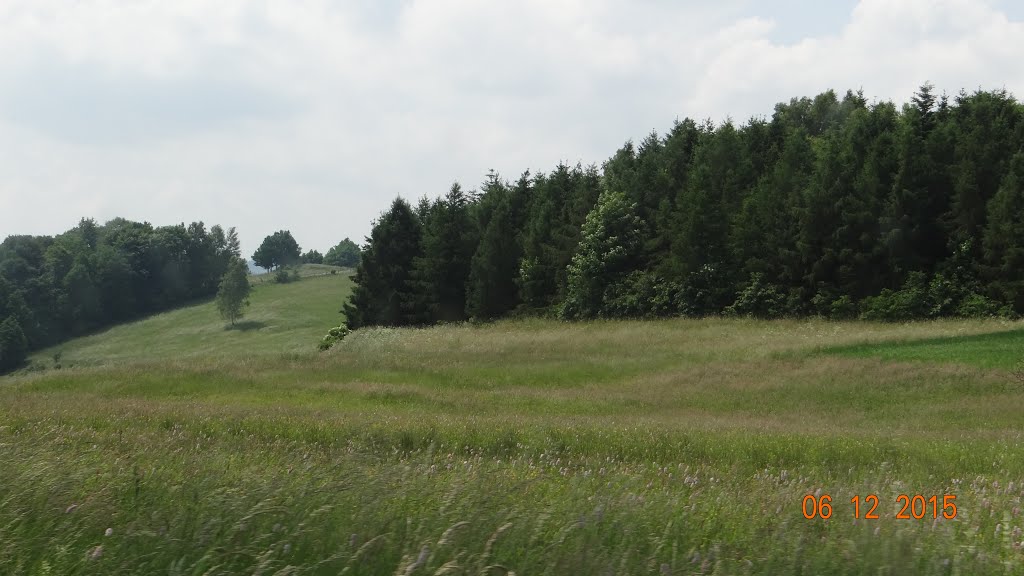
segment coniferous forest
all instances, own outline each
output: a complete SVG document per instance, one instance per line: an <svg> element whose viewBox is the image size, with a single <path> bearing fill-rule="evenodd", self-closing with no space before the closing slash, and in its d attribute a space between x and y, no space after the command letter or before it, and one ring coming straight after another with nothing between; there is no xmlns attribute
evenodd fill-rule
<svg viewBox="0 0 1024 576"><path fill-rule="evenodd" d="M628 142L601 166L559 165L548 173L524 173L512 182L490 172L479 191L466 192L456 183L445 196L412 205L400 197L376 220L362 250L353 293L344 307L349 329L369 325L415 325L526 314L556 315L564 319L726 315L765 317L820 315L825 317L899 321L949 316L1017 316L1024 313L1024 107L1005 91L962 92L951 98L925 83L902 107L888 101L869 103L860 91L839 98L834 91L777 105L770 119L755 118L742 125L678 120L664 137L653 132L638 143Z"/></svg>
<svg viewBox="0 0 1024 576"><path fill-rule="evenodd" d="M0 373L21 363L28 351L56 343L106 326L170 308L195 299L214 295L229 264L240 256L239 242L234 227L226 231L217 224L208 230L202 222L161 227L117 218L102 225L85 218L74 228L56 236L8 236L0 246Z"/></svg>

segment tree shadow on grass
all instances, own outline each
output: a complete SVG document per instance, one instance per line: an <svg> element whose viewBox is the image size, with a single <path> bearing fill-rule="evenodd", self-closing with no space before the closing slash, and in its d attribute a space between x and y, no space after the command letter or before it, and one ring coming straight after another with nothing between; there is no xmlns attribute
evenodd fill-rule
<svg viewBox="0 0 1024 576"><path fill-rule="evenodd" d="M235 324L226 326L224 330L232 330L245 332L249 331L258 330L267 326L266 322L251 320L236 322Z"/></svg>

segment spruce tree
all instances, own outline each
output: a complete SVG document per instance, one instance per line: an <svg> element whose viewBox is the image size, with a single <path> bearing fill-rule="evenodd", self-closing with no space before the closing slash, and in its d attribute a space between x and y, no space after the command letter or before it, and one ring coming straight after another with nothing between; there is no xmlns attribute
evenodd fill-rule
<svg viewBox="0 0 1024 576"><path fill-rule="evenodd" d="M524 206L531 186L528 174L524 174L513 187L508 188L504 186L489 188L488 194L497 195L496 203L484 229L479 243L471 261L470 272L467 282L467 297L466 312L469 317L480 319L491 319L502 315L515 308L519 301L518 289L516 281L522 249L519 231L522 223Z"/></svg>
<svg viewBox="0 0 1024 576"><path fill-rule="evenodd" d="M473 254L476 248L477 240L469 209L470 198L463 192L460 185L455 183L444 197L434 203L423 226L422 253L414 262L414 289L409 293L415 298L412 313L425 324L440 321L456 321L465 319L466 301L466 282L468 278Z"/></svg>
<svg viewBox="0 0 1024 576"><path fill-rule="evenodd" d="M362 251L353 281L355 285L348 300L343 307L347 327L352 330L365 326L374 325L396 326L410 323L411 313L409 303L411 293L410 276L414 259L420 254L422 233L419 220L407 202L401 198L396 198L389 209L375 223Z"/></svg>
<svg viewBox="0 0 1024 576"><path fill-rule="evenodd" d="M1014 155L1007 173L998 191L988 204L988 220L984 234L983 245L988 275L993 293L1001 300L1010 303L1017 313L1024 313L1024 152L1019 152Z"/></svg>

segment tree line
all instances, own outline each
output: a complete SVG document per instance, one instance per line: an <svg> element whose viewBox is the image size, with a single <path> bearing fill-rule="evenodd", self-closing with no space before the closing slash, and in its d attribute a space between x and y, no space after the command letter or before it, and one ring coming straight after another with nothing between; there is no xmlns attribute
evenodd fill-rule
<svg viewBox="0 0 1024 576"><path fill-rule="evenodd" d="M303 253L289 230L280 230L266 237L252 256L252 260L257 266L269 270L297 264L322 264L343 267L354 267L358 263L360 255L359 247L347 237L336 245L329 249L325 255L314 249L309 250Z"/></svg>
<svg viewBox="0 0 1024 576"><path fill-rule="evenodd" d="M630 140L600 167L559 165L549 173L525 174L510 182L491 172L478 191L465 192L456 183L445 196L412 205L400 197L375 221L362 249L353 292L344 306L349 329L370 325L412 325L526 314L556 315L563 318L746 315L760 317L819 315L827 317L902 320L948 316L1017 316L1024 313L1024 107L1004 90L937 96L927 83L902 107L888 101L869 103L861 92L849 91L840 99L834 91L777 104L771 118L754 118L743 124L677 121L664 137L652 132L636 145Z"/></svg>
<svg viewBox="0 0 1024 576"><path fill-rule="evenodd" d="M216 224L208 230L202 222L161 227L117 218L101 226L91 219L83 219L74 228L54 237L21 235L8 236L0 245L0 372L17 367L31 350L47 346L109 325L170 308L188 301L214 295L229 265L240 260L239 240L234 227L227 230Z"/></svg>

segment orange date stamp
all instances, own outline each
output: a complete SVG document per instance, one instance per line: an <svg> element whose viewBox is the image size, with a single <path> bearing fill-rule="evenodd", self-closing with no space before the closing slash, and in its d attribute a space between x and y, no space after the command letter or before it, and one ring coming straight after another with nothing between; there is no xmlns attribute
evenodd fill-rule
<svg viewBox="0 0 1024 576"><path fill-rule="evenodd" d="M931 496L899 494L896 498L895 507L895 519L905 520L916 519L954 519L957 515L956 496L949 494L940 497L936 495ZM816 518L829 519L833 514L832 497L828 494L815 495L809 494L803 498L801 505L803 516L808 520ZM854 519L879 519L878 508L880 499L874 493L863 497L856 495L850 499Z"/></svg>

